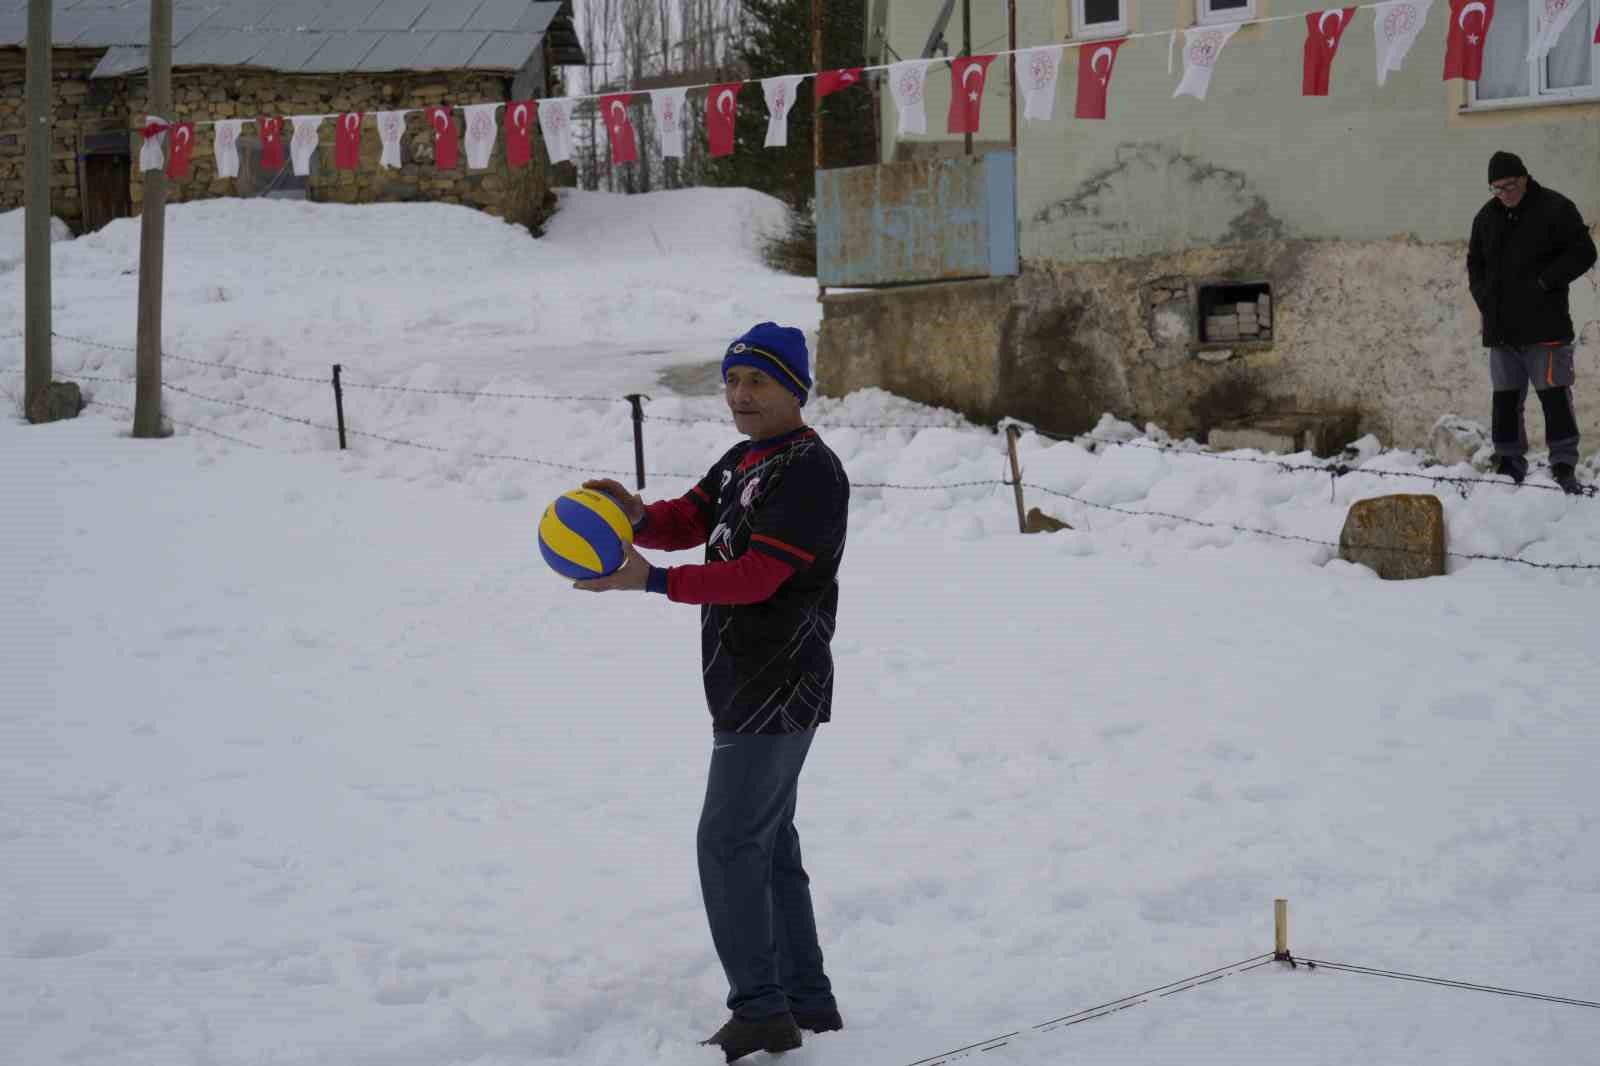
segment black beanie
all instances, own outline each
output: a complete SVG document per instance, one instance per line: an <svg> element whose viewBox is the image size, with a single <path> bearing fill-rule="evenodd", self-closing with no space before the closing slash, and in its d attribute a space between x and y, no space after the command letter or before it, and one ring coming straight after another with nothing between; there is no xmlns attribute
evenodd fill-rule
<svg viewBox="0 0 1600 1066"><path fill-rule="evenodd" d="M1527 171L1518 155L1503 151L1497 151L1491 157L1488 167L1488 182L1493 183L1507 178L1527 176Z"/></svg>

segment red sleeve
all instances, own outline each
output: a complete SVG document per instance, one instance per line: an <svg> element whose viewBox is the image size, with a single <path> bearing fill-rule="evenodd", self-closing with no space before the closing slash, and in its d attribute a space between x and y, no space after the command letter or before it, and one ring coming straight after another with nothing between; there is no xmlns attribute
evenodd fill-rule
<svg viewBox="0 0 1600 1066"><path fill-rule="evenodd" d="M647 505L645 519L635 531L634 542L638 547L660 550L680 550L704 544L710 531L705 518L710 506L701 487L696 486L688 495L674 499L655 502Z"/></svg>
<svg viewBox="0 0 1600 1066"><path fill-rule="evenodd" d="M794 572L795 568L788 563L763 553L748 551L736 559L726 562L673 567L667 571L667 594L670 600L680 603L734 605L752 604L768 600Z"/></svg>

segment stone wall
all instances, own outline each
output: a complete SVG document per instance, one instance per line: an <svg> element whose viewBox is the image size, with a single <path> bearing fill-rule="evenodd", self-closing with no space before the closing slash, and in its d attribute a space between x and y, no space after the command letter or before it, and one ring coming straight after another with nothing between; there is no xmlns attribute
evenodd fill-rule
<svg viewBox="0 0 1600 1066"><path fill-rule="evenodd" d="M309 180L308 200L347 203L426 201L467 205L536 230L555 207L542 147L535 132L535 159L531 166L515 169L507 165L503 133L498 138L487 170L468 171L463 144L457 168L446 172L435 168L433 134L421 113L408 116L400 169L380 167L381 143L376 126L376 112L446 104L483 102L508 99L511 77L470 71L310 76L213 68L176 71L173 79L174 121L364 112L360 168L343 172L334 168L334 120L324 121ZM238 194L239 179L217 177L209 127L199 130L189 178L168 184L168 203ZM147 83L141 76L130 85L129 102L133 116L145 115ZM141 176L135 172L132 194L136 209L142 198ZM286 159L291 125L285 121L284 136ZM240 138L253 137L253 126L245 126Z"/></svg>
<svg viewBox="0 0 1600 1066"><path fill-rule="evenodd" d="M52 56L53 103L52 110L51 194L52 214L66 222L76 232L81 231L82 210L79 156L83 131L128 128L126 90L120 81L91 83L88 78L104 50L57 49ZM23 207L26 146L25 95L25 52L17 47L0 49L0 211Z"/></svg>
<svg viewBox="0 0 1600 1066"><path fill-rule="evenodd" d="M499 136L488 169L468 171L463 144L459 166L448 173L435 168L433 138L421 114L409 116L400 169L381 168L375 111L507 99L512 76L475 72L441 72L300 76L226 68L176 70L172 80L176 122L265 115L328 114L358 110L365 114L360 169L338 172L333 165L334 123L324 122L307 189L308 199L347 203L427 201L468 205L537 231L555 207L548 160L536 130L532 166L514 169L507 165L503 135ZM81 152L85 133L133 130L144 123L147 86L145 77L87 79L104 50L57 49L54 54L52 212L80 233L83 221ZM0 48L0 211L22 206L25 150L24 96L25 80L24 51ZM168 202L249 194L248 178L217 178L209 126L198 130L189 178L169 183ZM136 163L141 138L132 133L129 145L133 159L130 193L135 214L142 199L142 181ZM245 126L241 139L253 138L253 126Z"/></svg>
<svg viewBox="0 0 1600 1066"><path fill-rule="evenodd" d="M1449 412L1487 422L1489 385L1477 314L1466 285L1465 245L1396 241L1275 241L1089 264L1027 264L1019 278L826 295L818 353L818 386L829 396L873 384L921 401L953 407L982 422L1010 415L1065 432L1085 431L1105 412L1197 437L1230 422L1286 415L1353 415L1360 430L1397 446L1424 446L1436 418ZM1269 283L1271 340L1202 343L1197 298L1201 285ZM1600 381L1600 272L1590 272L1571 289L1572 312L1579 335L1577 404L1582 429L1591 448L1600 440L1600 391L1590 393L1584 383ZM1542 442L1542 419L1530 398L1530 434Z"/></svg>

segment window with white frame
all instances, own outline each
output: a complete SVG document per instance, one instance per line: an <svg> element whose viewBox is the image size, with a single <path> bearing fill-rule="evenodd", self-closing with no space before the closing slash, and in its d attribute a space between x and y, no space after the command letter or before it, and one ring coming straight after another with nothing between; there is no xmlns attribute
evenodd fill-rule
<svg viewBox="0 0 1600 1066"><path fill-rule="evenodd" d="M1548 0L1498 0L1485 44L1483 68L1479 82L1469 84L1469 105L1483 105L1555 103L1573 99L1600 98L1600 45L1594 45L1597 18L1600 14L1600 0L1567 0L1577 9L1546 57L1532 62L1527 57L1535 33L1537 15L1545 9Z"/></svg>
<svg viewBox="0 0 1600 1066"><path fill-rule="evenodd" d="M1072 0L1073 37L1078 38L1107 38L1123 35L1128 32L1127 0Z"/></svg>
<svg viewBox="0 0 1600 1066"><path fill-rule="evenodd" d="M1197 22L1201 25L1242 21L1246 19L1254 18L1256 14L1256 0L1196 0L1196 10Z"/></svg>

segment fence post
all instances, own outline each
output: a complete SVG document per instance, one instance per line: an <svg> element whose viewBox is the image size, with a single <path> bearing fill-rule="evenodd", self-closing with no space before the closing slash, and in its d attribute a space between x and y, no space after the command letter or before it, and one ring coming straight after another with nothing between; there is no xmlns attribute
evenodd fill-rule
<svg viewBox="0 0 1600 1066"><path fill-rule="evenodd" d="M632 407L637 488L642 491L645 487L645 468L642 429L643 417L642 406L643 394L634 393L626 396Z"/></svg>
<svg viewBox="0 0 1600 1066"><path fill-rule="evenodd" d="M1293 965L1294 961L1288 947L1288 930L1287 899L1275 899L1274 905L1275 942L1274 957L1277 961L1287 961Z"/></svg>
<svg viewBox="0 0 1600 1066"><path fill-rule="evenodd" d="M1016 443L1021 431L1015 424L1008 424L1006 430L1008 451L1020 533L1027 533L1027 527L1023 491L1019 463L1016 448Z"/></svg>
<svg viewBox="0 0 1600 1066"><path fill-rule="evenodd" d="M333 364L332 368L333 376L332 380L335 397L340 450L346 450L347 445L346 440L345 420L342 397L341 372L342 368L340 364Z"/></svg>

